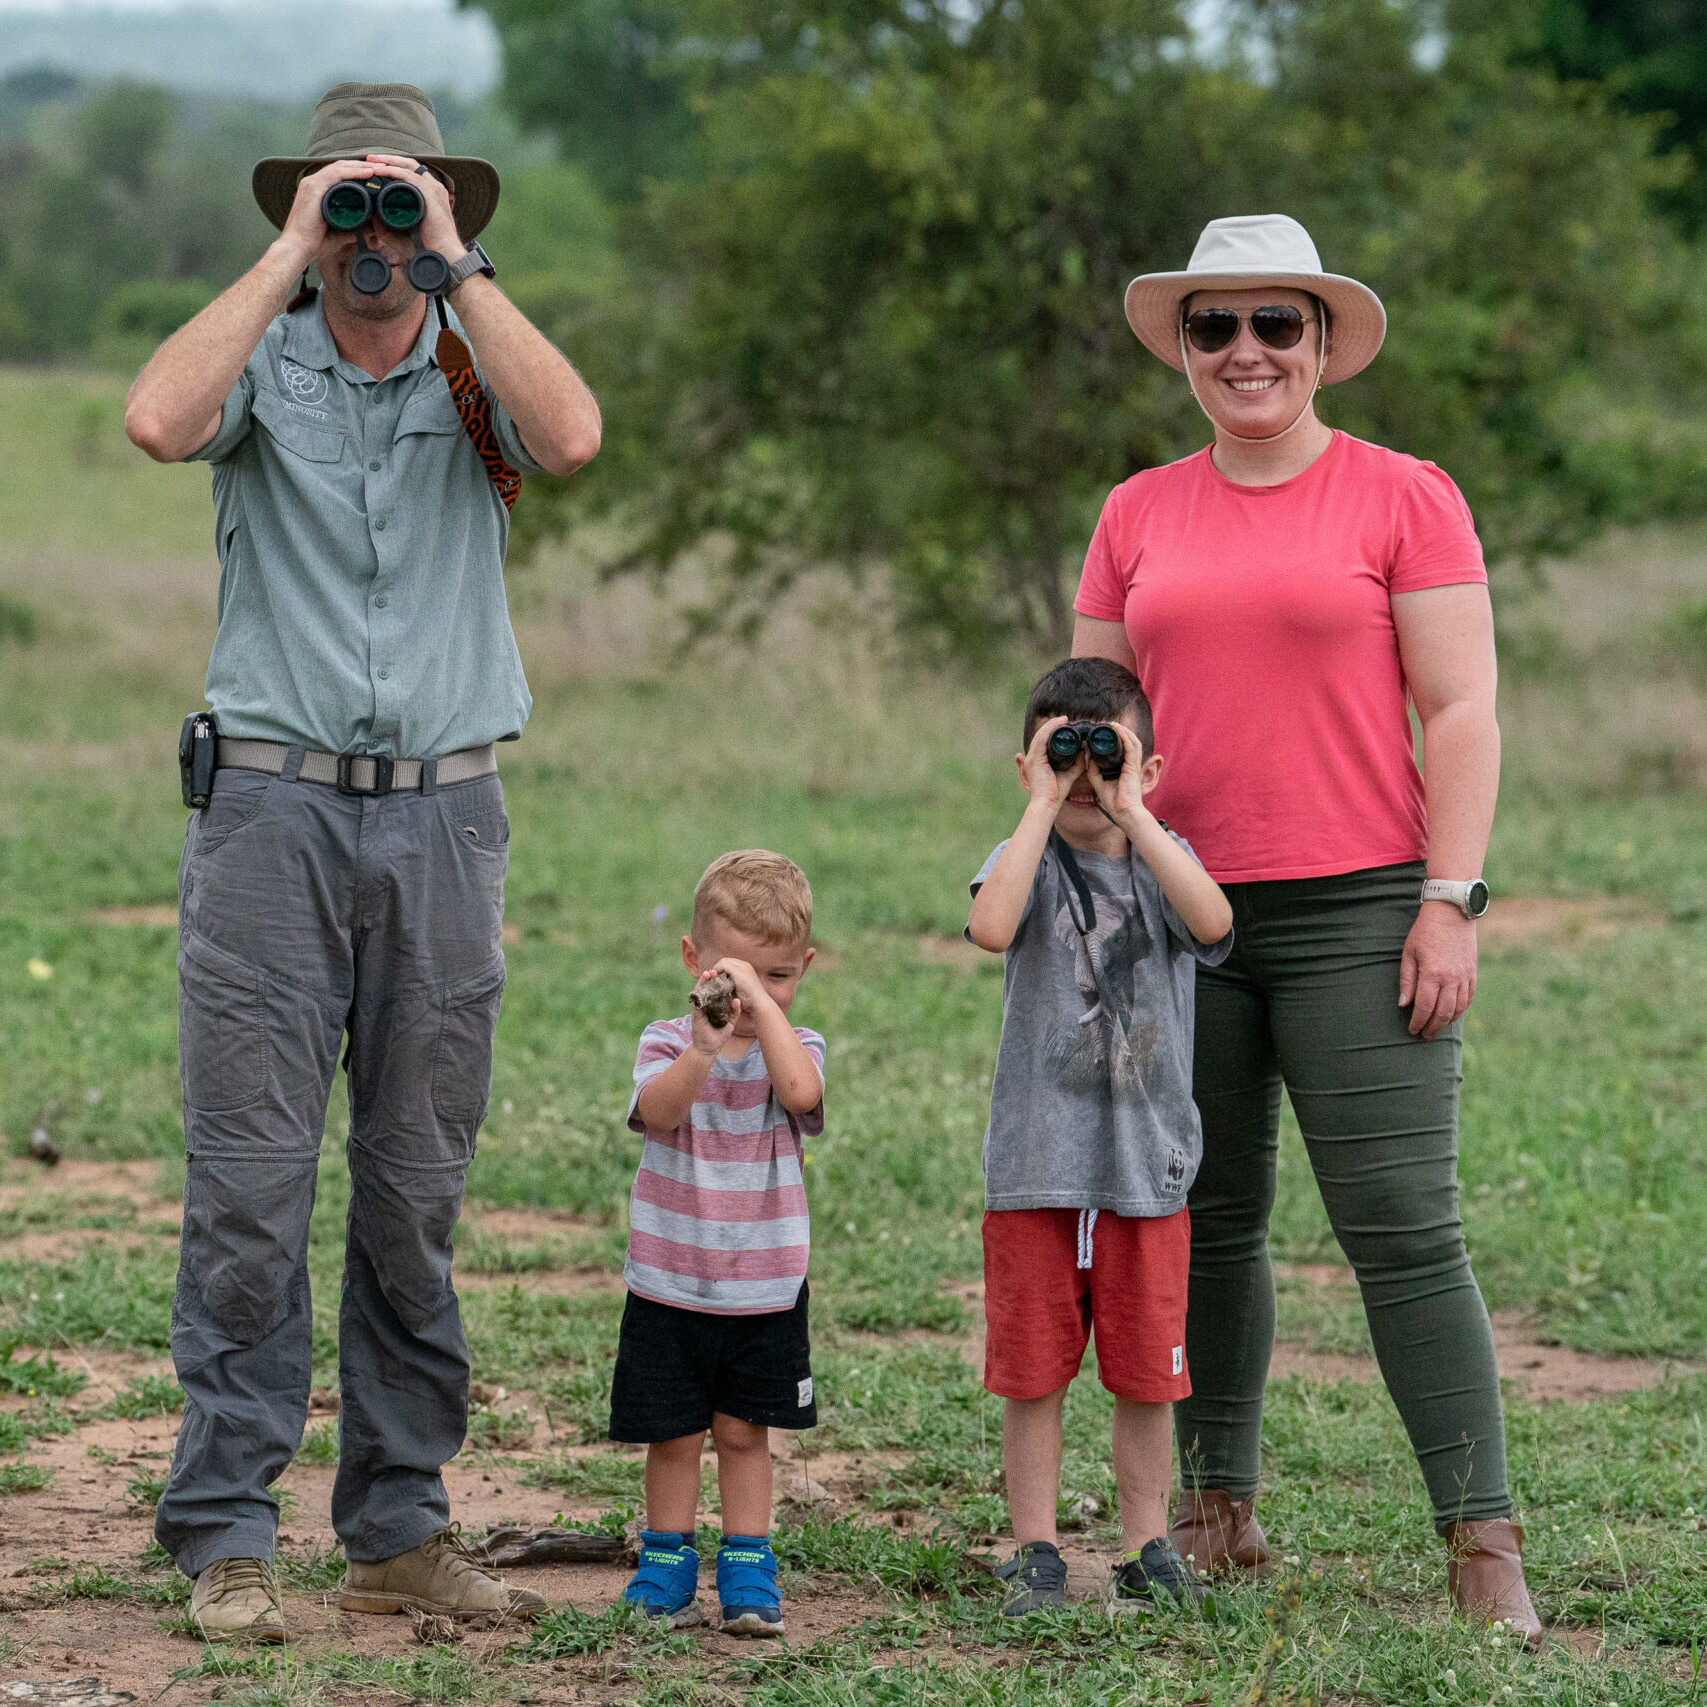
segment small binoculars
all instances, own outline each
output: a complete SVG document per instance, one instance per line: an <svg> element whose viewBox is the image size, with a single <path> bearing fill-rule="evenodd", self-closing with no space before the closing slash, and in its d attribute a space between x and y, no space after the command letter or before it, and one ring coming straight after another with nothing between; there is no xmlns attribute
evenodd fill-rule
<svg viewBox="0 0 1707 1707"><path fill-rule="evenodd" d="M368 247L363 232L371 219L395 232L409 234L415 250L405 269L411 286L424 295L437 295L449 280L449 263L435 251L426 249L418 232L426 213L426 200L418 187L405 179L377 176L362 180L344 180L329 187L322 197L321 212L325 224L335 231L355 233L359 252L350 266L350 283L361 294L380 295L389 287L394 269L385 255Z"/></svg>
<svg viewBox="0 0 1707 1707"><path fill-rule="evenodd" d="M1104 780L1111 781L1119 777L1125 763L1125 748L1118 730L1106 723L1074 722L1062 726L1053 731L1047 742L1047 755L1051 766L1057 773L1071 769L1084 751L1096 766Z"/></svg>

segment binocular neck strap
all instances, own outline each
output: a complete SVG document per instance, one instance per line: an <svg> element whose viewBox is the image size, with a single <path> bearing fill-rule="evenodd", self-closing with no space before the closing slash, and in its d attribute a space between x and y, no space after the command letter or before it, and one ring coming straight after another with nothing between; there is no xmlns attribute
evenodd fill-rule
<svg viewBox="0 0 1707 1707"><path fill-rule="evenodd" d="M1074 921L1082 936L1087 935L1096 928L1097 918L1093 895L1071 847L1056 831L1052 830L1048 844L1060 864L1079 903L1080 918Z"/></svg>
<svg viewBox="0 0 1707 1707"><path fill-rule="evenodd" d="M521 486L520 473L505 460L492 422L490 404L475 368L473 356L465 340L451 327L443 297L434 297L440 324L434 356L448 383L452 398L465 430L507 512L512 510Z"/></svg>

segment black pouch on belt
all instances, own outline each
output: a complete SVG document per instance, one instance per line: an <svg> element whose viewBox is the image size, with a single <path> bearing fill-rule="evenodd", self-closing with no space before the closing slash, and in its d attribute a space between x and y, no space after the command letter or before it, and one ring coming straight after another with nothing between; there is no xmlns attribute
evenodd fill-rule
<svg viewBox="0 0 1707 1707"><path fill-rule="evenodd" d="M218 733L215 717L210 711L199 711L185 718L181 731L178 752L182 798L185 808L205 809L210 802L216 765Z"/></svg>

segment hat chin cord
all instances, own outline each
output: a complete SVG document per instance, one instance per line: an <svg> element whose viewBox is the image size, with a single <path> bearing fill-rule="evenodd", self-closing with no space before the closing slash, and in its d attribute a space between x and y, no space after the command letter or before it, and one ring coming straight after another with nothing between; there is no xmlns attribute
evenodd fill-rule
<svg viewBox="0 0 1707 1707"><path fill-rule="evenodd" d="M1183 321L1178 329L1183 370L1194 400L1218 432L1224 431L1231 437L1245 443L1256 444L1274 442L1288 435L1299 426L1311 409L1316 392L1320 389L1326 354L1325 338L1319 338L1318 370L1311 391L1293 420L1284 428L1272 434L1259 436L1242 435L1222 426L1207 408L1197 391L1192 377L1187 350L1185 331Z"/></svg>

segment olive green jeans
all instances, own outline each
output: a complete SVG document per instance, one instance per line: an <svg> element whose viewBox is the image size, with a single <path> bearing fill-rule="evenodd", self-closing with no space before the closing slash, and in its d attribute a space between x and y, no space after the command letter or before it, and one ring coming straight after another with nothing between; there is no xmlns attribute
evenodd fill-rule
<svg viewBox="0 0 1707 1707"><path fill-rule="evenodd" d="M1416 915L1424 868L1419 862L1323 878L1225 884L1234 914L1236 944L1223 966L1197 968L1195 1090L1204 1128L1204 1160L1189 1197L1193 1231L1186 1347L1194 1393L1175 1408L1182 1472L1188 1487L1225 1489L1237 1500L1257 1488L1263 1394L1274 1335L1275 1302L1266 1228L1275 1196L1281 1089L1288 1091L1332 1228L1356 1275L1380 1369L1422 1468L1437 1526L1509 1515L1503 1416L1489 1319L1468 1259L1458 1211L1457 1136L1461 1041L1457 1023L1430 1043L1411 1036L1397 998L1401 949Z"/></svg>

